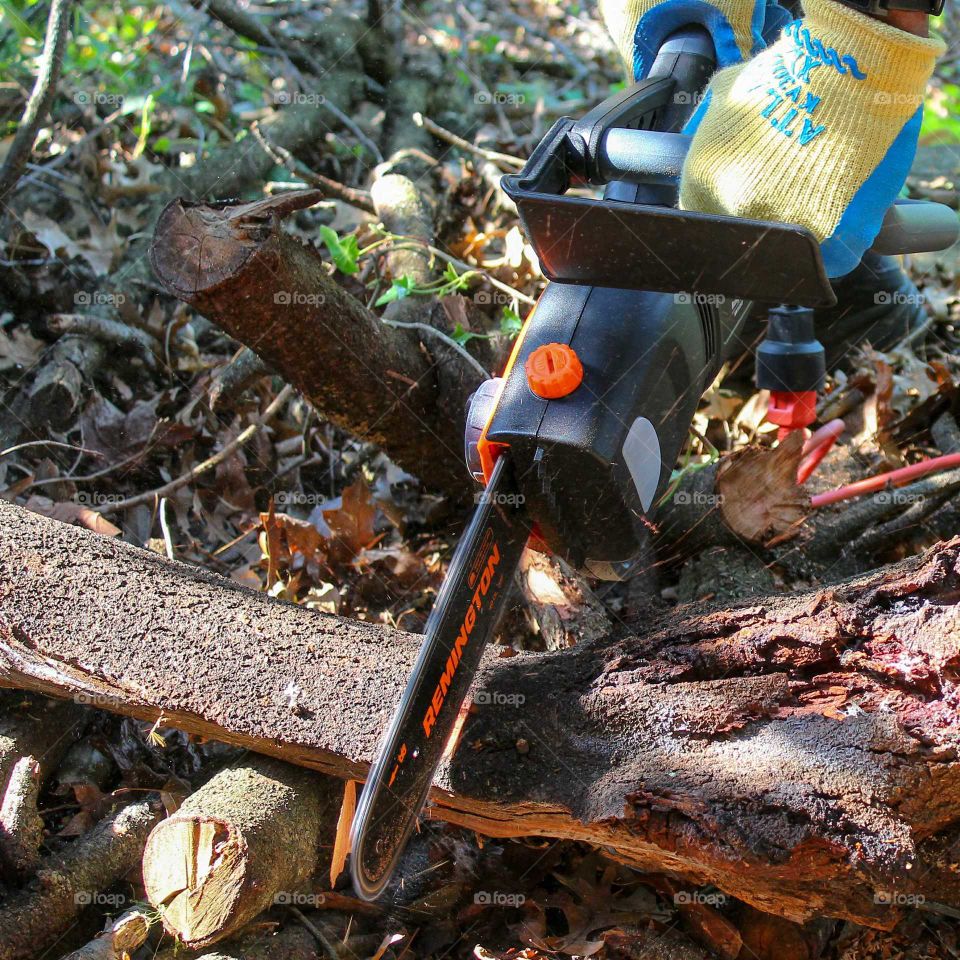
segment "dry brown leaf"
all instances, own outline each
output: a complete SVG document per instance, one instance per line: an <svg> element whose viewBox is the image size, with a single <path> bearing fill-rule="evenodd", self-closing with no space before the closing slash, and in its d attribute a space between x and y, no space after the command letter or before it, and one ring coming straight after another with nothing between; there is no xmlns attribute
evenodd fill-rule
<svg viewBox="0 0 960 960"><path fill-rule="evenodd" d="M0 371L15 367L30 368L38 361L46 345L43 341L32 336L25 327L16 327L8 333L0 327Z"/></svg>
<svg viewBox="0 0 960 960"><path fill-rule="evenodd" d="M25 504L26 509L64 523L79 525L101 535L114 537L120 534L121 530L96 511L77 503L67 502L55 502L45 497L37 495L32 495Z"/></svg>
<svg viewBox="0 0 960 960"><path fill-rule="evenodd" d="M364 548L370 546L375 538L374 529L377 507L372 499L368 485L363 477L359 476L352 484L343 490L340 509L323 510L323 515L335 537L352 552L351 559Z"/></svg>

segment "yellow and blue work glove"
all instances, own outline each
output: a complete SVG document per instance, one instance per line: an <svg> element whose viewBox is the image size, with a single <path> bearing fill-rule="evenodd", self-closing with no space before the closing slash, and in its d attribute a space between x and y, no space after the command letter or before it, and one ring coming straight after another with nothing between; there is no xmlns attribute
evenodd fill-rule
<svg viewBox="0 0 960 960"><path fill-rule="evenodd" d="M680 204L684 209L803 225L819 240L828 276L839 278L855 268L879 231L885 211L900 193L914 157L922 118L922 100L936 59L945 49L940 40L919 37L857 12L833 0L806 0L804 17L788 24L778 39L747 62L719 71L687 127L694 135L681 180ZM754 11L753 0L726 0L741 9L744 19ZM660 6L667 8L701 0L665 0Z"/></svg>
<svg viewBox="0 0 960 960"><path fill-rule="evenodd" d="M765 46L762 38L767 0L600 0L601 15L624 60L625 65L633 80L646 76L659 48L670 34L682 26L692 24L704 26L711 33L719 67L725 67L740 63Z"/></svg>

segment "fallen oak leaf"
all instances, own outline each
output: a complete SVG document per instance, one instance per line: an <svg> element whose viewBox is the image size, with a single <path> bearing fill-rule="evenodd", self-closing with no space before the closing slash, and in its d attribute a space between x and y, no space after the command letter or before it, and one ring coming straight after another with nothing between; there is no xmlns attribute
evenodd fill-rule
<svg viewBox="0 0 960 960"><path fill-rule="evenodd" d="M342 492L340 508L323 510L323 514L334 536L351 551L351 560L365 548L371 546L375 538L374 526L377 510L377 506L371 496L370 490L362 474Z"/></svg>

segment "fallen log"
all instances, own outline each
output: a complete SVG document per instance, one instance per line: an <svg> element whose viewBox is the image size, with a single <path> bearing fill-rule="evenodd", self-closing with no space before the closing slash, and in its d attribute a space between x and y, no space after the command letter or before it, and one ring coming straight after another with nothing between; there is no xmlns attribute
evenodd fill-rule
<svg viewBox="0 0 960 960"><path fill-rule="evenodd" d="M476 371L453 350L433 359L423 350L415 332L388 326L332 279L318 252L281 230L276 216L297 207L295 196L246 204L211 206L175 201L166 207L158 221L150 253L153 270L167 289L258 354L267 365L308 397L322 417L382 448L401 467L460 499L466 490L462 460L463 412L467 398L480 379ZM305 190L306 201L317 192Z"/></svg>
<svg viewBox="0 0 960 960"><path fill-rule="evenodd" d="M231 935L274 903L289 903L318 867L319 842L323 832L332 843L341 786L313 772L264 757L255 757L221 772L187 799L179 810L152 830L143 855L143 878L148 899L161 913L164 927L188 948L203 948Z"/></svg>
<svg viewBox="0 0 960 960"><path fill-rule="evenodd" d="M125 876L139 861L149 831L158 817L148 802L139 802L107 817L85 836L77 840L61 855L54 855L43 861L35 883L8 898L0 911L0 960L24 960L35 955L68 929L86 906L96 902L97 895Z"/></svg>
<svg viewBox="0 0 960 960"><path fill-rule="evenodd" d="M486 658L460 749L434 786L432 815L492 836L561 836L601 845L625 863L697 884L708 883L756 907L798 921L822 914L889 929L910 897L960 907L960 876L951 850L960 820L957 701L960 660L960 538L917 557L851 581L789 596L756 597L730 611L688 606L647 627L553 653ZM95 695L106 709L175 726L349 779L362 780L419 645L418 637L317 613L247 590L218 576L0 503L0 681L66 697Z"/></svg>

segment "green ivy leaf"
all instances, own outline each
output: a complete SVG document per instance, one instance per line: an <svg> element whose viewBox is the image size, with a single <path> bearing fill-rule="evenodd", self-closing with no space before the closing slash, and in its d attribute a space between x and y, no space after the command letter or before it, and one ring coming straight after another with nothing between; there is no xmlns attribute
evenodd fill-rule
<svg viewBox="0 0 960 960"><path fill-rule="evenodd" d="M465 346L469 341L477 337L478 335L464 329L460 323L457 323L451 335L452 339L461 346Z"/></svg>
<svg viewBox="0 0 960 960"><path fill-rule="evenodd" d="M355 274L359 271L358 260L359 250L356 238L353 234L342 238L329 226L321 225L319 229L320 235L330 254L338 270L349 275Z"/></svg>
<svg viewBox="0 0 960 960"><path fill-rule="evenodd" d="M390 288L376 300L375 306L381 306L393 301L400 300L407 296L415 290L415 284L414 279L404 276L393 280Z"/></svg>
<svg viewBox="0 0 960 960"><path fill-rule="evenodd" d="M504 307L501 314L500 323L500 332L507 335L512 339L516 337L522 328L522 321L516 312L508 307Z"/></svg>

